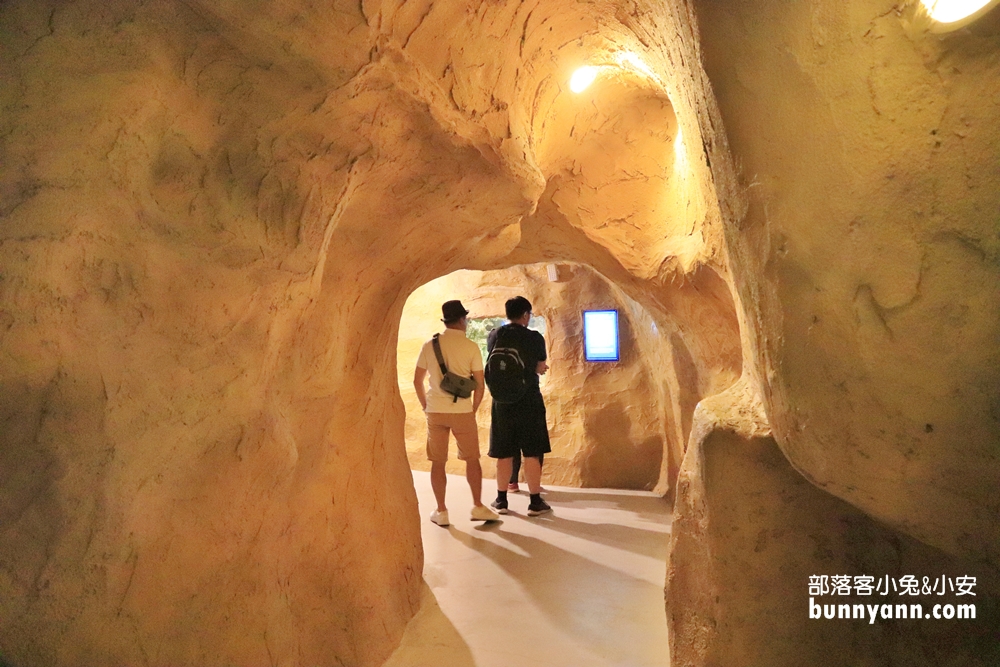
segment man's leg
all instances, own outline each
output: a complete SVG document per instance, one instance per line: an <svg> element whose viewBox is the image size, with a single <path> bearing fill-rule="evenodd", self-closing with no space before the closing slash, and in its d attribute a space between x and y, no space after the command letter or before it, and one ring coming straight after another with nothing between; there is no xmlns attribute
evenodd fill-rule
<svg viewBox="0 0 1000 667"><path fill-rule="evenodd" d="M519 474L522 462L520 452L512 458L512 470L509 483L512 485L516 485L518 481Z"/></svg>
<svg viewBox="0 0 1000 667"><path fill-rule="evenodd" d="M512 457L497 459L497 472L496 477L498 492L506 493L508 487L512 466Z"/></svg>
<svg viewBox="0 0 1000 667"><path fill-rule="evenodd" d="M445 500L447 479L445 469L448 453L449 428L443 416L437 413L427 413L427 427L428 433L426 451L428 459L431 463L431 472L430 476L432 489L436 500L438 512L446 512Z"/></svg>
<svg viewBox="0 0 1000 667"><path fill-rule="evenodd" d="M511 475L512 463L512 455L516 448L513 443L513 426L510 416L506 414L506 406L493 401L491 420L489 456L496 461L496 473L497 495L496 500L490 506L500 514L506 514L508 510L507 494L508 490L508 481Z"/></svg>
<svg viewBox="0 0 1000 667"><path fill-rule="evenodd" d="M466 476L472 496L474 506L481 506L482 478L482 469L479 459L466 460Z"/></svg>
<svg viewBox="0 0 1000 667"><path fill-rule="evenodd" d="M445 499L446 495L446 486L447 480L444 461L431 461L431 472L430 476L432 489L437 503L437 511L446 511Z"/></svg>
<svg viewBox="0 0 1000 667"><path fill-rule="evenodd" d="M540 454L538 457L540 469L544 469L544 454ZM543 487L539 486L540 491L542 492L546 492L546 491Z"/></svg>
<svg viewBox="0 0 1000 667"><path fill-rule="evenodd" d="M474 508L482 506L481 498L482 486L482 472L479 447L478 428L474 413L460 413L449 416L452 432L455 437L459 453L459 458L466 462L466 476L472 496Z"/></svg>
<svg viewBox="0 0 1000 667"><path fill-rule="evenodd" d="M526 482L527 482L530 494L535 495L540 493L541 486L540 482L541 476L541 464L540 457L528 456L524 456L524 469Z"/></svg>
<svg viewBox="0 0 1000 667"><path fill-rule="evenodd" d="M541 462L540 457L529 456L525 456L524 463L525 477L529 487L530 497L527 513L529 517L541 515L551 511L551 507L543 500L540 494L541 490L540 480L541 476Z"/></svg>

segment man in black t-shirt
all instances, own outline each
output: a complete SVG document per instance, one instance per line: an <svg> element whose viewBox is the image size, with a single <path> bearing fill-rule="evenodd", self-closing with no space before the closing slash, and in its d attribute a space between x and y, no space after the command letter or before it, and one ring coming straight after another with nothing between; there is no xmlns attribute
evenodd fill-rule
<svg viewBox="0 0 1000 667"><path fill-rule="evenodd" d="M493 399L489 456L497 460L497 475L498 497L491 505L500 515L508 512L507 491L512 468L512 458L523 453L525 476L530 491L529 516L536 516L551 511L551 507L540 496L541 456L551 451L547 427L545 406L539 387L539 376L548 370L544 336L526 328L531 316L531 304L524 296L518 296L507 301L505 307L509 324L489 332L486 349L491 352L499 339L504 347L511 347L517 350L524 364L526 392L517 403L500 403Z"/></svg>

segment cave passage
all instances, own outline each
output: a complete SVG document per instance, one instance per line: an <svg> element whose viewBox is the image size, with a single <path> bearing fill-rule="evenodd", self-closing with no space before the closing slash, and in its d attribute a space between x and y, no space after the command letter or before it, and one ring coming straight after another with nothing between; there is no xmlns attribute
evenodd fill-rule
<svg viewBox="0 0 1000 667"><path fill-rule="evenodd" d="M896 665L992 667L1000 663L1000 493L1000 244L996 233L1000 196L1000 0L971 2L969 16L937 13L965 2L661 0L619 2L371 0L0 0L0 656L14 667L257 665L381 667L410 624L445 607L446 568L423 567L427 522L417 498L422 420L405 402L413 368L406 351L436 331L440 302L459 295L480 316L498 315L507 290L524 293L546 318L553 372L546 385L558 449L545 465L558 522L509 521L481 535L461 530L430 534L504 574L497 586L524 589L541 627L592 636L604 628L559 577L531 586L535 560L561 548L587 583L636 580L649 596L663 582L670 660L695 667ZM975 577L982 602L976 619L850 625L807 616L807 580L821 575ZM647 545L606 552L617 525L661 540L663 523L602 515L608 487L673 501L666 557ZM583 304L617 308L622 316L623 360L612 366L581 363L578 313ZM600 570L632 553L661 568L659 577ZM444 286L424 313L400 326L411 294ZM559 541L514 529L560 531Z"/></svg>
<svg viewBox="0 0 1000 667"><path fill-rule="evenodd" d="M418 499L424 557L424 611L411 623L388 667L416 664L502 666L513 660L535 664L568 664L601 667L610 663L665 667L667 634L662 619L662 580L670 529L670 503L662 496L669 487L666 434L672 426L662 379L676 376L671 368L656 367L666 356L657 324L648 311L588 266L566 262L515 266L487 271L460 270L427 283L410 295L401 317L397 356L399 387L407 412L406 446ZM543 487L553 513L533 518L526 517L527 493L508 493L511 512L498 521L479 525L468 518L470 501L462 462L456 459L456 444L451 439L447 496L451 525L444 529L428 521L434 505L424 451L425 421L412 389L413 364L420 348L440 328L440 304L458 298L470 311L470 339L485 338L486 329L503 321L504 302L513 296L526 295L533 307L532 329L541 327L546 338L550 369L542 381L553 451L544 458ZM619 310L622 351L618 362L596 363L583 360L582 312L592 308ZM489 505L496 492L494 459L488 458L490 399L488 391L478 415L484 476L482 500ZM515 645L483 629L498 628L504 637L517 637Z"/></svg>
<svg viewBox="0 0 1000 667"><path fill-rule="evenodd" d="M440 328L440 304L453 298L461 300L470 311L470 338L488 322L503 322L504 302L515 295L525 295L533 305L535 327L544 326L550 371L541 378L553 451L546 455L542 482L561 486L653 490L665 495L673 481L668 478L671 455L678 461L677 430L673 415L681 408L671 404L670 383L678 383L669 341L660 337L660 328L649 312L601 275L583 264L564 263L541 265L523 265L488 271L459 271L427 283L410 295L402 314L397 352L399 387L406 409L406 450L412 469L429 470L424 453L425 423L412 388L413 365L421 346ZM587 362L583 356L582 311L597 308L619 310L621 353L617 362ZM484 488L492 490L496 464L485 455L488 449L491 400L488 391L477 415L484 473L489 482ZM464 469L453 446L447 471L461 475Z"/></svg>
<svg viewBox="0 0 1000 667"><path fill-rule="evenodd" d="M654 492L550 487L546 497L555 509L550 517L527 518L524 513L526 494L511 494L511 512L498 523L473 524L464 511L452 511L452 525L445 529L428 522L427 515L435 506L427 472L412 472L420 506L425 582L423 609L408 626L400 647L385 667L432 665L439 667L505 667L512 663L596 667L618 664L640 667L667 667L667 631L663 619L663 567L670 535L670 504ZM448 475L449 504L457 510L468 505L468 490L462 475Z"/></svg>

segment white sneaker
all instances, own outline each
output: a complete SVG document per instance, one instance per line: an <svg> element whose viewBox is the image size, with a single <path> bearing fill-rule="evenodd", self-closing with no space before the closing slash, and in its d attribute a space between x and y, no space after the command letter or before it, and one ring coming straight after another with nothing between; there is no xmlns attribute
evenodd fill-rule
<svg viewBox="0 0 1000 667"><path fill-rule="evenodd" d="M436 510L430 515L430 521L442 527L446 527L450 525L448 514L447 510L440 511Z"/></svg>
<svg viewBox="0 0 1000 667"><path fill-rule="evenodd" d="M499 520L499 515L489 508L483 505L473 507L470 514L471 520L478 521L495 521Z"/></svg>

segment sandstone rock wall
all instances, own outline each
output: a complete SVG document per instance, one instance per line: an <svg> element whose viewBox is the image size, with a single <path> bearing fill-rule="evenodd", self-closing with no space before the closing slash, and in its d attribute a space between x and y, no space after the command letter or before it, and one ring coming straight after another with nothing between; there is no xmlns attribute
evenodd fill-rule
<svg viewBox="0 0 1000 667"><path fill-rule="evenodd" d="M421 558L395 355L404 303L416 288L459 269L490 271L554 261L589 266L645 310L660 334L646 353L670 357L672 372L646 379L665 412L635 422L662 424L661 483L676 476L686 438L688 470L732 471L727 461L773 460L769 436L815 495L794 521L805 528L833 515L877 523L952 559L994 571L1000 561L998 430L997 168L1000 17L995 14L951 37L928 36L904 7L889 2L743 1L450 3L404 2L6 0L0 7L0 652L19 667L30 665L378 664L391 650L419 601ZM724 504L758 493L764 525L783 517L765 498L795 476L761 489L713 482L678 505L677 527L704 502L722 526L743 524ZM713 440L714 425L694 405L719 394L726 409L760 428ZM737 649L714 633L691 664L751 663L762 647ZM565 84L582 63L603 67L595 85L577 96ZM693 615L711 613L712 598L671 593ZM759 586L774 578L784 550L770 564L749 561ZM698 640L698 625L675 625L675 647ZM818 656L827 639L813 636L802 650ZM867 547L845 540L845 565Z"/></svg>
<svg viewBox="0 0 1000 667"><path fill-rule="evenodd" d="M323 148L301 113L322 102L316 73L259 60L219 34L208 19L180 3L4 3L3 8L3 236L0 251L3 324L0 540L0 653L14 664L246 664L342 661L370 665L386 654L418 602L420 555L413 491L401 486L391 506L366 501L381 491L384 480L407 474L404 455L384 442L402 439L401 406L392 400L393 368L378 357L355 349L350 365L338 353L352 353L348 330L363 326L375 312L336 285L357 280L359 261L337 263L341 274L323 270L331 244L359 258L365 246L351 240L351 224L335 229L350 197L365 198L356 173L378 171L377 161L360 157L378 138L348 133ZM365 397L341 389L356 382L370 383L378 398L362 432L350 429L365 413ZM361 444L382 454L358 470L353 449ZM377 536L383 531L397 538L386 545ZM371 225L355 216L357 230Z"/></svg>
<svg viewBox="0 0 1000 667"><path fill-rule="evenodd" d="M679 485L668 579L668 609L674 664L843 664L992 665L996 660L998 558L995 484L1000 477L995 382L997 370L996 180L998 60L993 56L1000 33L1000 17L995 12L969 28L945 37L931 35L912 4L695 2L701 47L718 106L706 108L727 126L726 142L707 147L727 222L729 261L741 314L745 362L742 390L716 395L698 407ZM803 583L824 569L855 575L871 571L925 576L947 572L975 576L980 587L977 622L934 625L921 621L842 626L808 622Z"/></svg>
<svg viewBox="0 0 1000 667"><path fill-rule="evenodd" d="M996 225L1000 196L1000 106L995 104L1000 86L1000 16L995 12L967 29L943 37L927 33L910 6L862 1L784 3L696 2L704 60L720 110L748 208L729 225L734 278L747 311L745 335L751 371L761 379L766 409L778 443L795 468L818 486L908 534L953 555L1000 563L1000 507L994 490L1000 477L1000 395L995 391L1000 371L1000 257ZM713 160L722 181L726 162Z"/></svg>
<svg viewBox="0 0 1000 667"><path fill-rule="evenodd" d="M998 578L990 567L971 559L956 558L890 528L815 486L792 468L768 432L761 414L733 408L745 404L742 385L700 403L696 419L699 426L692 438L679 480L667 576L668 619L672 665L813 665L851 667L902 664L917 666L961 665L982 666L996 664L1000 655L995 638L1000 619ZM847 575L853 592L857 576L872 576L872 595L839 595L810 590L811 577L825 576L828 585L836 575ZM934 605L974 605L975 619L933 618ZM958 595L947 585L960 577L975 577L974 595ZM918 596L900 593L895 583L907 575L917 577ZM883 605L891 605L893 615L904 604L907 618L886 620ZM913 604L920 604L922 617L914 618ZM811 616L810 599L823 617ZM833 619L825 617L829 605L836 605ZM864 606L863 618L856 617L858 603Z"/></svg>

